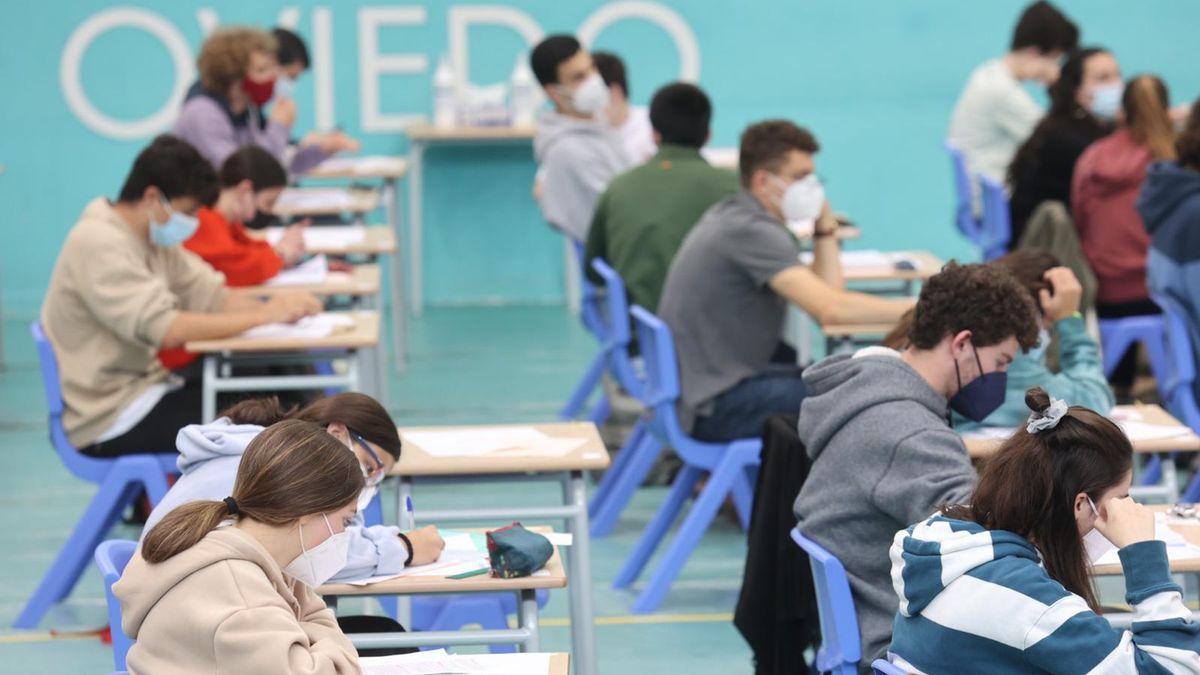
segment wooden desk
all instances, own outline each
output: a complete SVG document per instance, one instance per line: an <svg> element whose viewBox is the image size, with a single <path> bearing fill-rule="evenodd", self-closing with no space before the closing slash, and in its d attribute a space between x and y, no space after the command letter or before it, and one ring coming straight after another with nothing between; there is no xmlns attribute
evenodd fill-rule
<svg viewBox="0 0 1200 675"><path fill-rule="evenodd" d="M596 675L593 622L594 616L591 582L590 539L585 471L604 469L609 466L609 457L594 424L587 422L554 423L510 426L533 427L551 437L587 439L582 446L563 456L523 456L512 450L467 457L433 457L405 436L418 431L478 430L478 426L399 428L405 448L391 473L398 481L396 512L398 522L406 526L405 502L412 494L415 482L443 484L467 484L487 481L508 482L552 481L560 483L562 500L559 504L496 508L468 508L439 511L420 510L422 520L429 522L459 521L494 522L526 519L562 521L575 540L567 552L569 570L573 580L568 589L570 606L573 653L578 675Z"/></svg>
<svg viewBox="0 0 1200 675"><path fill-rule="evenodd" d="M1118 406L1114 409L1113 416L1118 418L1123 414L1135 412L1141 416L1141 421L1150 424L1169 426L1177 426L1188 431L1185 435L1170 438L1132 441L1134 452L1141 454L1152 454L1168 452L1200 452L1200 437L1193 432L1158 405L1139 404L1130 406ZM991 456L999 449L1003 441L999 439L965 438L964 442L971 457L975 459L983 459Z"/></svg>
<svg viewBox="0 0 1200 675"><path fill-rule="evenodd" d="M325 207L290 206L286 204L277 204L273 210L274 215L284 219L290 219L317 216L352 214L361 220L363 215L378 208L380 201L380 196L378 190L344 189L349 198L346 206L333 208ZM338 189L327 187L289 187L284 190L280 197L281 201L295 195L302 195L308 193L324 192Z"/></svg>
<svg viewBox="0 0 1200 675"><path fill-rule="evenodd" d="M338 387L353 391L363 390L380 399L383 395L384 382L380 372L377 348L379 341L379 318L376 312L358 311L345 313L353 318L354 326L323 338L253 338L239 337L185 343L186 350L204 355L202 421L208 422L215 418L218 392L227 391L311 390ZM233 372L234 363L267 365L326 363L340 355L350 357L346 373L236 376Z"/></svg>
<svg viewBox="0 0 1200 675"><path fill-rule="evenodd" d="M366 225L364 238L356 242L333 245L319 241L311 244L306 236L305 242L306 252L313 254L323 254L337 256L357 255L374 256L396 253L397 247L397 239L394 231L386 225ZM263 240L273 240L282 234L284 227L273 227L262 230L249 231L251 237ZM315 226L323 229L329 227L340 227L336 226Z"/></svg>
<svg viewBox="0 0 1200 675"><path fill-rule="evenodd" d="M243 287L244 290L266 295L277 292L291 290L307 292L320 297L341 296L361 297L379 295L381 285L381 270L378 264L355 265L351 272L329 272L325 280L319 283L290 285L266 285Z"/></svg>
<svg viewBox="0 0 1200 675"><path fill-rule="evenodd" d="M506 668L505 673L515 669L515 664L510 662L522 657L511 654L487 654L485 655L466 655L467 657L487 659L489 667ZM550 653L549 658L549 667L544 675L568 675L570 658L568 653ZM364 673L372 673L373 662L374 658L385 659L389 657L360 657L359 661L363 667ZM543 675L539 671L527 675Z"/></svg>
<svg viewBox="0 0 1200 675"><path fill-rule="evenodd" d="M535 127L508 127L488 126L441 128L427 124L416 124L408 127L405 132L410 142L408 187L409 191L409 225L408 260L410 299L410 308L415 315L423 313L423 164L425 152L430 145L530 144L536 133Z"/></svg>
<svg viewBox="0 0 1200 675"><path fill-rule="evenodd" d="M940 272L945 263L930 251L897 251L913 264L914 269L910 270L897 267L893 265L881 266L853 266L843 267L843 274L846 282L885 281L896 281L905 282L926 280Z"/></svg>
<svg viewBox="0 0 1200 675"><path fill-rule="evenodd" d="M403 157L393 156L365 157L367 156L351 157L336 156L326 160L312 169L303 177L315 179L374 179L397 180L403 177L408 171L408 160Z"/></svg>

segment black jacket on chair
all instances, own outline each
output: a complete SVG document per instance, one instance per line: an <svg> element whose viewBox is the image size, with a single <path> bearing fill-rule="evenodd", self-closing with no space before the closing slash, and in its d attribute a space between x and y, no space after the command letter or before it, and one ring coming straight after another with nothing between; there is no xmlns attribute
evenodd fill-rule
<svg viewBox="0 0 1200 675"><path fill-rule="evenodd" d="M808 473L809 463L805 449L797 435L797 415L775 415L768 419L764 433L762 452L748 539L748 551L740 596L734 618L734 624L753 649L756 675L796 675L810 672L803 652L820 643L820 627L809 558L789 536L796 523L793 506Z"/></svg>

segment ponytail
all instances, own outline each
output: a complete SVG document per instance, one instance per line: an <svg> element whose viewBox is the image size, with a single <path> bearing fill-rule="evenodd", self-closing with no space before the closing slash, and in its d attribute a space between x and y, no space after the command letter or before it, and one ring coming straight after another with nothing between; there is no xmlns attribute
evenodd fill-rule
<svg viewBox="0 0 1200 675"><path fill-rule="evenodd" d="M227 505L223 502L203 500L187 503L172 510L148 532L142 544L141 556L149 563L161 563L197 544L223 520L229 516Z"/></svg>
<svg viewBox="0 0 1200 675"><path fill-rule="evenodd" d="M1165 83L1155 75L1140 75L1130 79L1122 98L1122 107L1125 114L1126 124L1134 140L1148 147L1155 160L1170 160L1176 157L1174 128L1169 115L1169 94Z"/></svg>

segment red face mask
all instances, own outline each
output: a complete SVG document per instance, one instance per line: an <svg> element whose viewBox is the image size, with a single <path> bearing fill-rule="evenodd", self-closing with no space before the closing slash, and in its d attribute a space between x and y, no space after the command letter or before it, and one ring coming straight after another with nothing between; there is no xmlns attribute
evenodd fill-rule
<svg viewBox="0 0 1200 675"><path fill-rule="evenodd" d="M263 82L256 82L245 76L242 83L242 87L249 97L252 102L257 106L261 107L271 99L273 95L275 80L273 79Z"/></svg>

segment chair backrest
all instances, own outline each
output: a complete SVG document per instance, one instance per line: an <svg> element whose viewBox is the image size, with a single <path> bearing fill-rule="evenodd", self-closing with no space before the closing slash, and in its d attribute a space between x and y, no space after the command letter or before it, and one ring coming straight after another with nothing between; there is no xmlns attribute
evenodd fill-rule
<svg viewBox="0 0 1200 675"><path fill-rule="evenodd" d="M64 409L58 365L53 346L40 322L34 321L29 328L33 338L38 356L48 414L49 434L51 443L65 466L76 476L89 481L98 482L108 470L112 460L94 459L81 454L77 450L68 440L62 420Z"/></svg>
<svg viewBox="0 0 1200 675"><path fill-rule="evenodd" d="M1166 325L1165 336L1165 350L1169 368L1165 377L1160 376L1159 387L1169 410L1193 430L1200 430L1200 409L1195 396L1196 362L1197 348L1200 344L1200 327L1194 326L1184 307L1172 296L1156 293L1151 297L1163 311Z"/></svg>
<svg viewBox="0 0 1200 675"><path fill-rule="evenodd" d="M136 549L137 543L133 541L121 540L107 540L97 546L94 555L95 562L100 571L104 581L114 658L114 669L122 672L126 666L126 655L133 642L123 631L121 621L121 605L112 592L112 586L120 577Z"/></svg>
<svg viewBox="0 0 1200 675"><path fill-rule="evenodd" d="M626 288L621 276L602 259L597 258L592 261L593 270L605 281L606 297L602 306L601 319L605 326L606 337L604 348L607 354L610 370L623 388L639 400L643 383L631 361L629 351L631 341L630 316Z"/></svg>
<svg viewBox="0 0 1200 675"><path fill-rule="evenodd" d="M641 354L645 364L645 381L640 399L646 407L664 411L669 410L674 419L674 407L679 395L679 375L672 335L668 326L653 313L639 305L634 305L630 310L637 332Z"/></svg>
<svg viewBox="0 0 1200 675"><path fill-rule="evenodd" d="M861 659L861 648L860 635L854 603L844 567L837 558L815 542L804 535L797 527L791 531L791 537L809 556L817 602L821 628L822 645L817 654L817 669L821 672L833 671L844 665L856 665Z"/></svg>
<svg viewBox="0 0 1200 675"><path fill-rule="evenodd" d="M978 175L981 194L982 210L980 238L984 261L989 261L1002 256L1007 250L1012 234L1008 197L1002 185L983 175Z"/></svg>
<svg viewBox="0 0 1200 675"><path fill-rule="evenodd" d="M898 666L884 659L877 659L872 664L874 675L907 675L906 671Z"/></svg>
<svg viewBox="0 0 1200 675"><path fill-rule="evenodd" d="M581 321L585 328L603 342L604 340L601 312L603 297L598 288L591 283L586 272L584 244L571 238L576 263L580 272L579 278L581 297L580 311Z"/></svg>
<svg viewBox="0 0 1200 675"><path fill-rule="evenodd" d="M969 175L964 154L946 139L942 144L950 158L954 183L956 204L955 222L959 231L974 243L979 244L980 224L974 210L974 191Z"/></svg>

